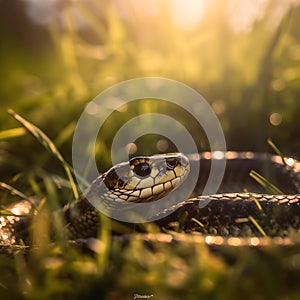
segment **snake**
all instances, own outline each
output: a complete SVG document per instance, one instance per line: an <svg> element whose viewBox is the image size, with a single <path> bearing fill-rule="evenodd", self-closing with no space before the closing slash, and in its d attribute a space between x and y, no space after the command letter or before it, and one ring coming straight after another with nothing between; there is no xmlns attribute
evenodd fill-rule
<svg viewBox="0 0 300 300"><path fill-rule="evenodd" d="M160 228L162 233L157 234L155 238L163 235L166 240L169 233L175 230L191 235L196 234L202 237L206 243L222 244L228 241L235 245L246 244L263 244L266 239L272 242L284 244L290 235L297 234L300 228L300 162L293 158L284 158L278 155L263 153L227 151L228 152L207 152L185 155L181 153L160 154L151 156L139 156L131 159L127 162L117 164L95 179L79 200L67 205L59 212L63 217L65 224L64 228L69 240L75 240L96 237L98 233L102 210L107 214L129 203L133 205L144 204L154 205L175 193L175 201L165 203L165 208L157 212L153 223ZM11 245L16 247L25 241L30 243L30 227L34 218L33 209L36 204L30 199L25 199L10 205L4 208L12 214L0 216L0 246ZM202 194L208 179L212 163L223 163L227 162L223 179L216 193L207 195ZM184 183L190 183L190 171L196 164L200 164L200 171L194 189L188 198L180 199L180 193L176 193ZM274 194L267 193L265 187L255 181L249 174L251 170L262 173L275 183L280 193ZM128 234L114 234L115 238L127 239L132 237L132 233Z"/></svg>

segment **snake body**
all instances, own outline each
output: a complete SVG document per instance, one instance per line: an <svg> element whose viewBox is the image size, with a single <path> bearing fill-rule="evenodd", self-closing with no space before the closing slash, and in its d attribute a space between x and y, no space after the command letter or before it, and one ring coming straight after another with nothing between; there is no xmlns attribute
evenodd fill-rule
<svg viewBox="0 0 300 300"><path fill-rule="evenodd" d="M248 152L228 152L219 154L206 153L189 155L188 158L180 153L133 158L129 162L116 165L94 180L82 199L65 208L63 213L66 224L66 231L70 239L86 238L97 235L99 220L99 211L94 207L98 205L109 209L114 209L123 202L150 202L158 200L168 194L186 180L190 167L200 162L200 174L192 198L187 200L181 199L163 211L159 212L155 222L158 226L173 230L175 225L186 232L198 232L208 235L228 237L261 237L265 235L275 237L284 237L300 229L300 190L299 186L300 164L296 159L286 158L284 163L282 158L276 155L263 154ZM32 209L32 203L24 200L6 208L12 212L23 216L0 216L0 244L18 244L19 240L27 237L31 218L25 216ZM227 160L227 165L222 183L217 193L213 195L200 195L205 185L212 161L219 162ZM248 176L251 169L264 174L283 191L283 195L271 195L263 193L263 188ZM251 192L243 192L244 187Z"/></svg>

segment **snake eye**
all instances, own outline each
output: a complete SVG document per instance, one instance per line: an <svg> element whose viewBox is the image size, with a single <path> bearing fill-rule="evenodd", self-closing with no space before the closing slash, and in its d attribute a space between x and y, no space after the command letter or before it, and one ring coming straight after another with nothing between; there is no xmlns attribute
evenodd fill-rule
<svg viewBox="0 0 300 300"><path fill-rule="evenodd" d="M145 163L141 163L135 166L133 171L134 171L136 175L143 177L148 176L151 172L151 166L150 168L149 164Z"/></svg>
<svg viewBox="0 0 300 300"><path fill-rule="evenodd" d="M166 160L167 169L172 170L177 166L178 166L179 162L177 158L170 158Z"/></svg>

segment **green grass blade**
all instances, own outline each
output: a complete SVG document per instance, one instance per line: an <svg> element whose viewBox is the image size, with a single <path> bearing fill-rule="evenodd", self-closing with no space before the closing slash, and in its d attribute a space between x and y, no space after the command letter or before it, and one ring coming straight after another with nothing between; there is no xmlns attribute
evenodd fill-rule
<svg viewBox="0 0 300 300"><path fill-rule="evenodd" d="M74 180L72 174L72 169L64 159L59 151L55 145L45 133L37 127L28 121L12 110L10 109L8 112L11 116L17 120L22 126L38 140L46 149L48 151L56 158L60 161L63 167L70 182L71 188L73 192L75 199L78 199L79 197L78 191Z"/></svg>
<svg viewBox="0 0 300 300"><path fill-rule="evenodd" d="M18 137L22 136L26 134L26 132L25 128L21 127L17 128L16 128L5 130L0 132L0 140L4 140Z"/></svg>

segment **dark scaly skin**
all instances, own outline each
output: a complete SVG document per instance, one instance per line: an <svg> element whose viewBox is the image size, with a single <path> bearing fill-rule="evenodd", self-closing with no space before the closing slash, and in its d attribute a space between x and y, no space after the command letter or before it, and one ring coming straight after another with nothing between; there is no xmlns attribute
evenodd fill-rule
<svg viewBox="0 0 300 300"><path fill-rule="evenodd" d="M270 156L261 154L229 152L227 158L229 163L218 195L202 196L190 199L178 205L178 209L173 213L165 217L162 212L161 219L155 222L161 227L163 226L172 229L169 225L175 222L179 223L180 228L186 232L190 232L197 231L205 234L228 237L233 236L246 237L261 236L265 234L272 237L276 236L283 237L289 235L291 231L298 230L300 226L299 220L300 216L300 204L299 185L298 181L300 165L295 159L291 166L287 167L282 164L281 159L277 156ZM245 186L251 191L262 192L263 188L257 183L249 177L249 172L253 169L261 173L269 172L276 185L284 192L289 194L283 195L274 195L238 193L228 194L228 191L236 191L237 184L241 192ZM189 157L191 166L200 159L201 163L201 174L194 194L198 195L205 184L206 178L205 177L209 170L209 166L212 158L206 153L200 157L196 155ZM263 229L263 233L259 231L258 225L253 224L251 217L255 219L259 225ZM199 202L203 202L208 200L209 204L200 209ZM88 237L80 232L72 236L75 237ZM253 197L260 203L262 211L260 210L252 197ZM242 220L250 217L250 220ZM77 226L71 226L73 230ZM194 222L193 218L199 221ZM90 208L91 213L94 210Z"/></svg>
<svg viewBox="0 0 300 300"><path fill-rule="evenodd" d="M236 193L230 194L220 194L207 196L203 196L191 199L179 205L179 208L176 213L179 224L184 232L192 232L196 231L208 235L228 237L242 237L261 236L265 235L271 237L277 236L284 237L300 229L300 195L277 195ZM168 226L168 223L174 221L174 216L171 215L160 221L160 225ZM209 204L199 209L199 203L209 201Z"/></svg>
<svg viewBox="0 0 300 300"><path fill-rule="evenodd" d="M200 170L200 174L194 194L195 198L192 198L178 205L176 213L166 217L159 221L161 226L168 226L167 224L176 220L179 221L180 228L186 232L193 232L195 231L209 235L228 237L251 237L256 236L260 237L264 234L271 237L284 237L291 234L289 233L300 230L300 190L299 186L300 178L300 163L294 159L285 159L291 165L285 166L280 156L248 152L226 152L227 166L222 183L216 195L202 196L198 196L202 191L207 179L207 174L209 173L212 156L210 153L191 155L189 158L191 166L200 159L201 163ZM264 189L248 175L251 170L255 170L259 173L264 175L282 191L285 195L271 195L263 194ZM254 193L241 193L244 188ZM261 207L260 208L254 200L255 198ZM253 219L256 220L257 224L253 224ZM260 226L263 232L260 232Z"/></svg>
<svg viewBox="0 0 300 300"><path fill-rule="evenodd" d="M284 166L278 156L248 153L226 152L228 164L222 184L217 195L195 197L177 205L178 209L167 217L161 212L162 219L158 220L156 224L172 229L172 223L177 222L181 229L187 232L196 231L210 235L229 237L251 237L256 236L261 237L264 233L269 236L275 236L284 237L292 231L298 231L300 227L299 219L300 213L299 178L300 162L289 160L289 166ZM86 238L92 236L96 236L99 219L99 214L86 199L82 199L70 208L66 209L65 214L69 239ZM262 210L257 206L251 194L239 194L235 193L225 194L229 191L242 191L244 187L253 192L262 192L262 188L249 177L249 171L253 169L263 174L271 175L271 179L286 195L268 195L260 194L252 195L260 203ZM193 155L189 157L191 166L200 159L201 163L201 173L194 195L200 194L207 178L210 163L213 158L207 152L201 155ZM18 236L21 225L19 221L12 225L1 226ZM208 204L200 209L198 203L210 200ZM252 220L253 218L259 225L255 224Z"/></svg>

